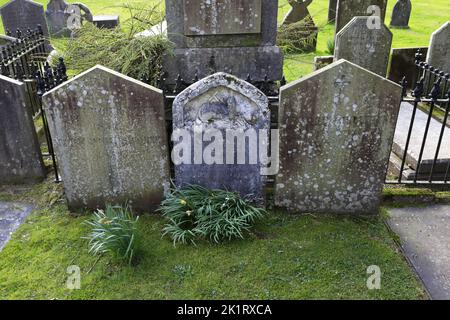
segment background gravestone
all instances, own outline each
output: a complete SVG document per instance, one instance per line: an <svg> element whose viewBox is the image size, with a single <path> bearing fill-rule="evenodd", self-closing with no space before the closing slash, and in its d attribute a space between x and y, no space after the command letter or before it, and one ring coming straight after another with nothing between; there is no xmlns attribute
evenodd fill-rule
<svg viewBox="0 0 450 320"><path fill-rule="evenodd" d="M45 12L50 34L53 36L70 36L70 31L67 27L68 16L65 12L69 5L65 0L50 0L50 2L48 3L46 12Z"/></svg>
<svg viewBox="0 0 450 320"><path fill-rule="evenodd" d="M391 27L402 28L409 28L409 22L412 8L410 0L398 0L393 9L393 11L390 24Z"/></svg>
<svg viewBox="0 0 450 320"><path fill-rule="evenodd" d="M282 70L283 60L281 50L276 46L278 1L274 0L253 0L249 1L239 0L166 0L167 33L170 39L175 45L174 55L165 57L164 68L167 73L167 84L174 84L178 74L186 81L191 81L197 74L200 79L217 72L229 72L242 79L246 79L248 74L256 81L263 81L266 75L270 81L280 80L282 76Z"/></svg>
<svg viewBox="0 0 450 320"><path fill-rule="evenodd" d="M336 20L336 16L337 4L338 0L329 0L328 17L328 22L333 22Z"/></svg>
<svg viewBox="0 0 450 320"><path fill-rule="evenodd" d="M5 183L13 183L36 182L45 178L45 169L43 162L35 129L32 118L30 102L23 83L11 79L0 75L0 184Z"/></svg>
<svg viewBox="0 0 450 320"><path fill-rule="evenodd" d="M277 205L295 212L343 213L377 213L379 208L381 193L387 169L401 97L401 87L398 85L345 60L340 60L308 76L281 88L279 121L280 133L280 171L276 178L275 200Z"/></svg>
<svg viewBox="0 0 450 320"><path fill-rule="evenodd" d="M406 80L408 88L413 89L419 79L419 70L415 64L416 56L418 52L424 57L427 55L428 49L427 47L418 47L414 48L396 48L392 49L391 56L388 79L399 84L402 80L404 76Z"/></svg>
<svg viewBox="0 0 450 320"><path fill-rule="evenodd" d="M359 16L368 16L372 14L367 12L369 7L372 5L379 6L381 13L381 23L383 24L385 20L386 10L387 4L387 0L338 0L336 17L336 21L335 34L336 34L350 22L354 17Z"/></svg>
<svg viewBox="0 0 450 320"><path fill-rule="evenodd" d="M15 35L18 28L24 33L27 29L35 30L39 24L41 26L44 34L47 38L49 35L43 6L41 4L28 0L13 0L0 7L0 13L5 31L8 29Z"/></svg>
<svg viewBox="0 0 450 320"><path fill-rule="evenodd" d="M440 70L446 73L450 73L450 21L447 22L440 28L433 33L430 41L430 45L427 57L427 63Z"/></svg>
<svg viewBox="0 0 450 320"><path fill-rule="evenodd" d="M194 130L197 129L207 133L217 129L222 134L223 142L223 154L221 159L209 164L205 161L195 162L193 149L189 163L176 164L175 173L177 185L196 184L211 188L225 189L237 192L257 202L263 202L265 198L264 191L265 177L260 174L262 166L258 158L255 164L251 164L249 159L250 146L246 145L246 163L238 164L236 159L230 164L226 157L226 151L228 147L226 143L226 130L241 130L246 131L252 128L257 135L260 129L270 129L270 113L268 107L268 99L263 93L253 86L233 76L223 73L218 73L201 80L189 87L177 96L173 104L173 126L174 132L179 129L183 129L189 131L191 138L191 146L194 146ZM211 142L203 142L204 151ZM183 141L174 141L175 145L187 143ZM178 155L178 151L174 152Z"/></svg>
<svg viewBox="0 0 450 320"><path fill-rule="evenodd" d="M373 72L381 76L385 77L387 72L392 42L392 33L383 23L380 29L371 29L367 27L369 17L355 17L336 35L335 56L335 61L342 59L347 60Z"/></svg>
<svg viewBox="0 0 450 320"><path fill-rule="evenodd" d="M169 171L168 145L164 116L164 105L162 91L101 66L96 66L44 95L43 100L48 119L68 202L71 209L104 207L106 203L115 204L124 204L127 200L137 210L147 212L156 208L163 198L164 189L170 180Z"/></svg>

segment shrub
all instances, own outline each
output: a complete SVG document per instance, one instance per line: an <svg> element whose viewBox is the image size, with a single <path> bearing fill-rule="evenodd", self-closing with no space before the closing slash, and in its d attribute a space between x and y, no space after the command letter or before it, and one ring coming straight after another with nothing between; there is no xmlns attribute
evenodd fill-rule
<svg viewBox="0 0 450 320"><path fill-rule="evenodd" d="M131 211L128 207L114 206L107 205L106 210L97 210L91 219L87 220L86 223L91 229L89 235L84 238L89 240L89 253L96 255L100 255L106 253L111 253L117 258L130 264L135 256L136 248L136 238L138 217L134 218Z"/></svg>
<svg viewBox="0 0 450 320"><path fill-rule="evenodd" d="M180 189L172 188L161 205L159 210L168 221L167 225L163 228L163 235L169 235L172 239L174 243L191 243L195 244L195 240L204 239L217 243L238 238L244 238L244 234L249 231L255 221L267 214L264 209L254 207L236 193L220 190L212 190L204 188L200 186L191 185Z"/></svg>

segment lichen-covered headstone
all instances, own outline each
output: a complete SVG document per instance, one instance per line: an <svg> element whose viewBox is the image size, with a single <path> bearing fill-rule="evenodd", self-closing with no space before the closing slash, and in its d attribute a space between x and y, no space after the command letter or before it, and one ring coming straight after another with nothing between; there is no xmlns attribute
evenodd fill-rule
<svg viewBox="0 0 450 320"><path fill-rule="evenodd" d="M23 33L28 29L35 30L39 24L40 25L45 36L49 35L48 29L45 17L44 9L42 5L33 1L27 0L11 0L0 8L0 13L5 31L6 30L10 30L14 35L19 28Z"/></svg>
<svg viewBox="0 0 450 320"><path fill-rule="evenodd" d="M107 204L123 204L127 202L136 210L149 212L157 207L162 199L164 191L170 179L169 172L168 144L164 116L164 104L162 91L101 66L96 66L44 95L43 100L69 206L71 209L103 207Z"/></svg>
<svg viewBox="0 0 450 320"><path fill-rule="evenodd" d="M267 136L270 125L270 116L267 97L255 87L248 83L228 74L218 73L201 80L189 87L177 96L173 104L173 113L174 147L172 158L175 163L176 183L181 186L191 184L196 184L211 188L225 189L237 192L255 202L263 202L265 177L262 173L263 165L258 152L263 152L267 155L267 141L260 139L263 135Z"/></svg>
<svg viewBox="0 0 450 320"><path fill-rule="evenodd" d="M433 33L431 38L430 43L429 49L427 57L427 63L440 70L446 73L450 73L450 21L448 21L440 28Z"/></svg>
<svg viewBox="0 0 450 320"><path fill-rule="evenodd" d="M43 179L46 174L33 121L30 102L24 84L15 80L0 75L0 184L15 183L36 182Z"/></svg>
<svg viewBox="0 0 450 320"><path fill-rule="evenodd" d="M45 11L50 34L53 36L66 36L70 35L70 31L67 26L68 15L65 12L69 5L65 0L50 0L47 6L46 13Z"/></svg>
<svg viewBox="0 0 450 320"><path fill-rule="evenodd" d="M277 205L294 212L303 212L365 214L377 213L388 164L401 97L401 87L396 84L345 60L340 60L310 75L281 88L279 121L280 135L280 169L276 179L275 200Z"/></svg>
<svg viewBox="0 0 450 320"><path fill-rule="evenodd" d="M409 28L409 22L411 14L412 7L411 2L410 0L398 0L393 9L390 25L391 27L402 28Z"/></svg>
<svg viewBox="0 0 450 320"><path fill-rule="evenodd" d="M368 23L369 17L355 17L336 35L335 56L335 61L342 59L347 60L373 72L381 76L386 76L393 36L391 31L383 24L378 28L368 28Z"/></svg>
<svg viewBox="0 0 450 320"><path fill-rule="evenodd" d="M350 22L354 17L359 16L379 16L376 14L379 14L381 24L383 24L385 20L386 10L387 4L387 0L338 0L336 12L336 18L335 35Z"/></svg>

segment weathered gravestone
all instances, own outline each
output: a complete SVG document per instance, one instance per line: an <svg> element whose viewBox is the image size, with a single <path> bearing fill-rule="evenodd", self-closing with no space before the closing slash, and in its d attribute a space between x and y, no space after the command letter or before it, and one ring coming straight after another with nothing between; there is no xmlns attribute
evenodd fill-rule
<svg viewBox="0 0 450 320"><path fill-rule="evenodd" d="M129 201L133 208L143 212L155 209L163 198L164 189L169 181L168 144L164 116L164 105L162 91L101 66L96 66L44 95L43 101L48 117L49 124L70 209L103 207L107 204L122 204Z"/></svg>
<svg viewBox="0 0 450 320"><path fill-rule="evenodd" d="M30 102L23 83L11 79L0 75L0 184L5 183L14 183L35 182L41 180L45 177L45 170L33 121Z"/></svg>
<svg viewBox="0 0 450 320"><path fill-rule="evenodd" d="M350 22L354 17L359 16L372 16L372 20L369 21L373 27L376 27L377 21L373 18L378 17L382 18L378 21L382 24L384 23L386 14L387 0L338 0L336 18L335 35Z"/></svg>
<svg viewBox="0 0 450 320"><path fill-rule="evenodd" d="M418 52L424 57L427 55L428 49L427 47L417 47L415 48L396 48L392 49L391 56L389 72L389 80L394 81L392 82L400 83L404 77L407 83L407 87L411 89L415 87L417 81L420 73L418 68L415 63L416 59L416 55Z"/></svg>
<svg viewBox="0 0 450 320"><path fill-rule="evenodd" d="M336 20L336 16L337 4L338 0L329 0L328 17L328 22L333 22Z"/></svg>
<svg viewBox="0 0 450 320"><path fill-rule="evenodd" d="M165 58L164 68L167 73L167 84L173 84L178 74L186 81L191 81L196 75L200 78L222 71L229 71L240 78L245 79L249 73L254 81L263 81L267 75L269 81L281 80L282 76L282 69L283 61L281 50L276 46L278 1L274 0L214 0L166 0L166 7L167 31L169 38L175 45L174 54Z"/></svg>
<svg viewBox="0 0 450 320"><path fill-rule="evenodd" d="M285 17L282 23L282 25L286 25L298 22L303 20L306 18L311 18L311 16L309 12L308 7L312 2L312 0L288 0L289 4L291 5L291 9Z"/></svg>
<svg viewBox="0 0 450 320"><path fill-rule="evenodd" d="M355 17L336 35L335 56L335 60L345 59L379 75L385 77L387 72L393 35L391 31L383 24L377 29L367 27L368 21L371 17Z"/></svg>
<svg viewBox="0 0 450 320"><path fill-rule="evenodd" d="M401 87L394 83L345 60L340 60L308 76L281 88L279 121L280 135L280 169L276 179L275 201L277 205L295 212L343 213L378 213L382 189L388 164L401 96Z"/></svg>
<svg viewBox="0 0 450 320"><path fill-rule="evenodd" d="M10 30L14 35L19 28L23 32L28 29L35 30L39 24L42 28L45 37L49 35L48 29L45 17L44 9L41 4L28 0L12 0L0 8L0 13L5 31L6 30Z"/></svg>
<svg viewBox="0 0 450 320"><path fill-rule="evenodd" d="M177 96L173 104L173 134L174 147L172 155L175 165L176 185L196 184L211 188L225 189L237 192L255 202L263 202L265 198L264 193L264 186L265 178L262 173L263 167L260 154L267 155L267 136L270 125L270 113L268 107L268 99L264 94L252 85L233 76L223 73L218 73L201 80L189 87Z"/></svg>
<svg viewBox="0 0 450 320"><path fill-rule="evenodd" d="M450 73L450 21L448 21L440 28L433 33L431 38L430 43L429 49L427 57L427 63L440 70L446 73Z"/></svg>
<svg viewBox="0 0 450 320"><path fill-rule="evenodd" d="M49 29L50 34L53 36L66 36L70 35L70 30L68 29L67 22L69 16L65 12L69 5L65 0L51 0L47 5L46 13L46 18Z"/></svg>
<svg viewBox="0 0 450 320"><path fill-rule="evenodd" d="M410 0L398 0L393 9L390 25L391 27L402 28L409 28L409 22L412 8Z"/></svg>

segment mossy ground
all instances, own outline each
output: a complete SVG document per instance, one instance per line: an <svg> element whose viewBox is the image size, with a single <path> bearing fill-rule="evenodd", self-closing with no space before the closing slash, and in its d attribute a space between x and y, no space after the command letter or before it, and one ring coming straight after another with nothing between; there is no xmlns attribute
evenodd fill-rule
<svg viewBox="0 0 450 320"><path fill-rule="evenodd" d="M33 186L7 187L0 188L0 200L6 201L10 200L34 203L37 208L13 236L11 240L0 254L0 299L420 299L426 297L420 284L399 252L381 217L360 217L321 215L290 215L280 211L272 211L268 218L258 224L252 233L246 239L220 245L201 243L196 246L174 246L169 239L161 238L161 232L164 222L159 215L148 214L141 217L139 225L141 250L137 264L130 267L121 265L106 255L99 259L88 254L86 240L81 238L87 234L87 228L83 223L89 215L71 215L67 210L60 185L54 185L49 177L47 182ZM381 290L367 290L366 283L368 277L366 270L369 265L378 265L382 272ZM76 265L81 268L81 290L66 289L67 266Z"/></svg>

